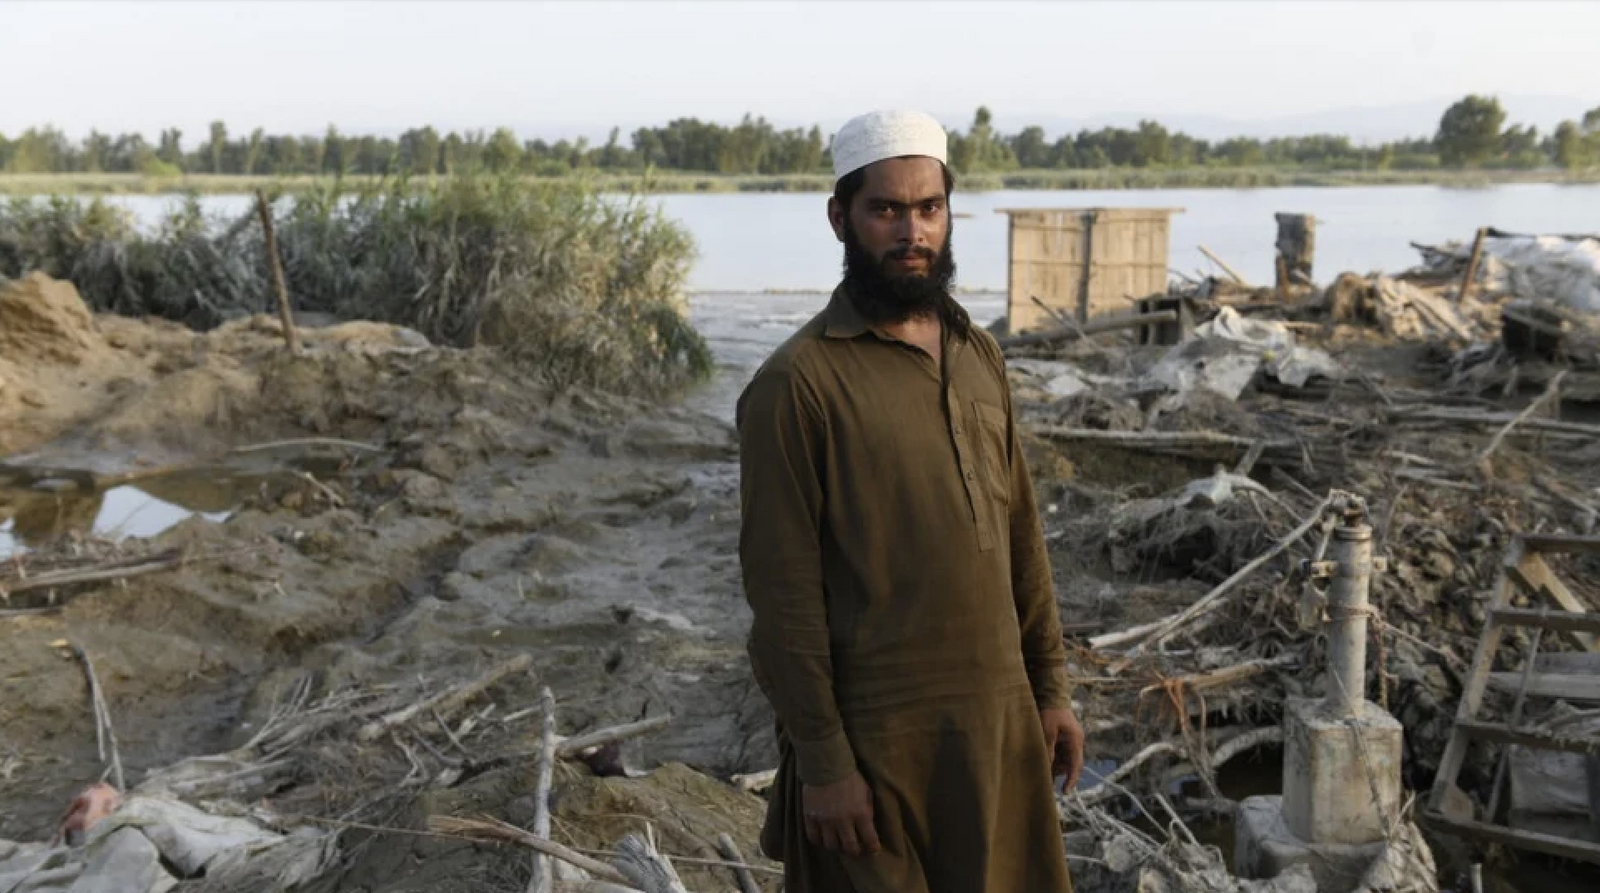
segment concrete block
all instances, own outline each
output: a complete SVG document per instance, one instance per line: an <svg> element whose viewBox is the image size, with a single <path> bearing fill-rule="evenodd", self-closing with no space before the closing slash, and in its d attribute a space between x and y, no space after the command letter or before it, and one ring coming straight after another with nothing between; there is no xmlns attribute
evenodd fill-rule
<svg viewBox="0 0 1600 893"><path fill-rule="evenodd" d="M1397 822L1401 800L1402 725L1371 701L1362 701L1353 723L1329 711L1321 699L1290 698L1286 704L1284 720L1283 816L1289 830L1300 840L1316 844L1362 845L1384 840L1384 817Z"/></svg>
<svg viewBox="0 0 1600 893"><path fill-rule="evenodd" d="M1319 893L1346 893L1356 890L1362 878L1375 861L1384 855L1384 842L1362 845L1312 844L1299 839L1286 824L1280 796L1260 796L1243 799L1235 818L1234 873L1241 878L1263 880L1279 877L1296 866L1304 866L1312 873Z"/></svg>

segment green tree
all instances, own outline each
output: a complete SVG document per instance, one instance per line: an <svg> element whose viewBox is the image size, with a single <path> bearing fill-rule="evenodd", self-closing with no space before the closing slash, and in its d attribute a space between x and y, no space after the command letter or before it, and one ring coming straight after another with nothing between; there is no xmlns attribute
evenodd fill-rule
<svg viewBox="0 0 1600 893"><path fill-rule="evenodd" d="M509 128L501 127L496 130L490 138L484 150L484 161L489 168L496 171L513 171L520 168L523 156L523 149L515 134Z"/></svg>
<svg viewBox="0 0 1600 893"><path fill-rule="evenodd" d="M1574 121L1565 120L1557 128L1554 135L1554 160L1560 166L1568 170L1575 170L1586 166L1588 162L1588 147L1584 135Z"/></svg>
<svg viewBox="0 0 1600 893"><path fill-rule="evenodd" d="M208 147L211 173L219 175L224 173L224 161L227 144L227 130L223 121L212 121L209 127L209 140Z"/></svg>
<svg viewBox="0 0 1600 893"><path fill-rule="evenodd" d="M162 131L157 156L164 163L180 170L183 163L182 142L182 131L177 128L170 128Z"/></svg>
<svg viewBox="0 0 1600 893"><path fill-rule="evenodd" d="M248 141L242 166L242 172L247 175L254 174L257 166L261 161L265 136L263 128L257 127L252 132Z"/></svg>
<svg viewBox="0 0 1600 893"><path fill-rule="evenodd" d="M1501 147L1501 131L1507 115L1496 97L1469 95L1449 107L1442 115L1435 138L1435 143L1444 165L1457 167L1480 164L1494 156Z"/></svg>
<svg viewBox="0 0 1600 893"><path fill-rule="evenodd" d="M350 163L346 149L345 140L333 124L329 124L322 141L322 157L318 169L320 173L341 174L348 170Z"/></svg>
<svg viewBox="0 0 1600 893"><path fill-rule="evenodd" d="M1043 128L1036 126L1025 127L1009 143L1020 167L1027 169L1045 168L1051 166L1051 147L1046 143Z"/></svg>

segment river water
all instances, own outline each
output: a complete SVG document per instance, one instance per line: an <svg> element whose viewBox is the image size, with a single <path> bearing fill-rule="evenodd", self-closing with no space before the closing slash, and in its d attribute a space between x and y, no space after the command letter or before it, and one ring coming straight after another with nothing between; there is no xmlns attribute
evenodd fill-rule
<svg viewBox="0 0 1600 893"><path fill-rule="evenodd" d="M1315 279L1326 284L1342 271L1397 271L1416 264L1420 256L1410 244L1469 239L1480 225L1514 232L1561 233L1600 231L1600 185L1521 184L1469 189L1430 186L1173 190L959 192L953 197L955 253L962 299L976 320L985 325L1004 313L1007 255L1007 220L999 208L1155 207L1184 209L1171 219L1170 266L1189 275L1218 271L1198 248L1205 245L1252 282L1269 283L1274 275L1275 212L1307 213L1317 217ZM692 235L700 251L689 278L693 321L709 340L720 364L718 378L690 398L693 405L730 419L733 397L760 359L822 305L838 277L842 253L825 218L826 196L813 193L716 193L654 197L664 215L680 222ZM130 209L142 221L153 224L175 200L172 196L108 196L107 201ZM230 220L248 211L253 198L244 194L203 197L206 209Z"/></svg>

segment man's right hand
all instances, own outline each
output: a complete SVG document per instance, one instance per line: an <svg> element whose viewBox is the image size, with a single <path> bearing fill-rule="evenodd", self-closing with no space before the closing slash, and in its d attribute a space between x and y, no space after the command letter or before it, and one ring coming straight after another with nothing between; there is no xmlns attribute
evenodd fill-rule
<svg viewBox="0 0 1600 893"><path fill-rule="evenodd" d="M874 824L872 794L863 777L857 772L838 782L822 786L802 785L802 797L807 838L813 844L854 856L876 854L881 848Z"/></svg>

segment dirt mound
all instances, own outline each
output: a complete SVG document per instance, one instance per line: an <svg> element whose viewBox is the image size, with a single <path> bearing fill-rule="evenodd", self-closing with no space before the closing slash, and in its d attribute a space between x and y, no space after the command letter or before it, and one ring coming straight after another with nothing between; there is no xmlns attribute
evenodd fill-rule
<svg viewBox="0 0 1600 893"><path fill-rule="evenodd" d="M103 358L109 349L96 330L92 316L73 285L36 272L20 280L0 284L0 357L18 363L29 361L74 365L80 365Z"/></svg>

